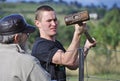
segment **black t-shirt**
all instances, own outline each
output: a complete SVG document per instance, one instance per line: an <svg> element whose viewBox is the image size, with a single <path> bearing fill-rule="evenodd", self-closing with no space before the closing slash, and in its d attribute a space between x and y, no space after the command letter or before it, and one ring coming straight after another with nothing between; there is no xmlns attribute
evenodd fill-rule
<svg viewBox="0 0 120 81"><path fill-rule="evenodd" d="M65 49L64 49L62 44L58 41L56 39L55 43L54 41L47 40L43 38L37 38L36 42L34 43L32 51L32 55L36 57L40 62L43 68L47 70L51 75L52 80L62 81L66 81L66 75L65 66L61 65L59 65L52 63L52 58L58 49L60 49L64 51L65 53Z"/></svg>

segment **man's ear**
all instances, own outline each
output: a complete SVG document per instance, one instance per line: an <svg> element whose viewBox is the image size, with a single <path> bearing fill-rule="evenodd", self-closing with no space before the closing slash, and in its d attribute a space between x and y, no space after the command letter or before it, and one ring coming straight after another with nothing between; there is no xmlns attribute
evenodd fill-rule
<svg viewBox="0 0 120 81"><path fill-rule="evenodd" d="M19 39L19 35L17 34L15 34L14 38L14 42L17 43L18 43Z"/></svg>
<svg viewBox="0 0 120 81"><path fill-rule="evenodd" d="M36 26L39 27L40 27L40 21L36 20L34 21Z"/></svg>

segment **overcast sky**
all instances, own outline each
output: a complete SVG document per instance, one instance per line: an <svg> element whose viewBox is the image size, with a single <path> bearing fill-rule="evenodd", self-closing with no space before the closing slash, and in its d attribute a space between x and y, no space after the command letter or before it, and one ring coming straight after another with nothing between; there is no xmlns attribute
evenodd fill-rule
<svg viewBox="0 0 120 81"><path fill-rule="evenodd" d="M92 3L96 5L103 4L106 5L106 6L111 7L115 2L120 7L120 0L63 0L64 1L70 2L70 1L77 1L77 2L80 2L82 5L88 5ZM10 2L23 1L23 0L6 0ZM38 2L41 1L41 0L25 0L25 1L35 1ZM58 1L58 0L54 0L54 1ZM43 1L43 0L42 0Z"/></svg>

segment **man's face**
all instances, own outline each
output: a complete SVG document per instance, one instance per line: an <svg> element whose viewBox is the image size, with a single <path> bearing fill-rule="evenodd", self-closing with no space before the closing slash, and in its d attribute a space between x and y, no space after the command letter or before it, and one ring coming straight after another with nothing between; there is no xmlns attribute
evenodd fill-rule
<svg viewBox="0 0 120 81"><path fill-rule="evenodd" d="M41 35L43 35L47 37L52 37L56 35L57 33L57 27L58 23L55 12L53 11L45 11L41 13L41 20L39 21L40 23L39 24L39 28Z"/></svg>

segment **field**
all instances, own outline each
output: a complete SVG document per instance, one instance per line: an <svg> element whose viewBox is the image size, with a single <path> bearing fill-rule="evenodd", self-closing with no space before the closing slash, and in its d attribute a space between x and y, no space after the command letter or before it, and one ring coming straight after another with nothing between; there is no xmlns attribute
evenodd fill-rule
<svg viewBox="0 0 120 81"><path fill-rule="evenodd" d="M108 62L107 60L109 59L104 57L106 56L102 55L95 55L93 51L91 50L89 53L89 54L85 60L84 65L84 81L104 81L102 80L106 81L110 81L108 80L113 81L120 81L120 76L119 78L120 74L120 68L119 70L120 65L120 61L119 56L120 58L120 53L118 50L117 53L117 58L115 58L115 51L113 51L112 57L111 61L110 58ZM68 70L67 68L67 72L68 78L69 80L67 81L79 81L79 75L80 77L79 73L79 69L75 70L76 71Z"/></svg>

